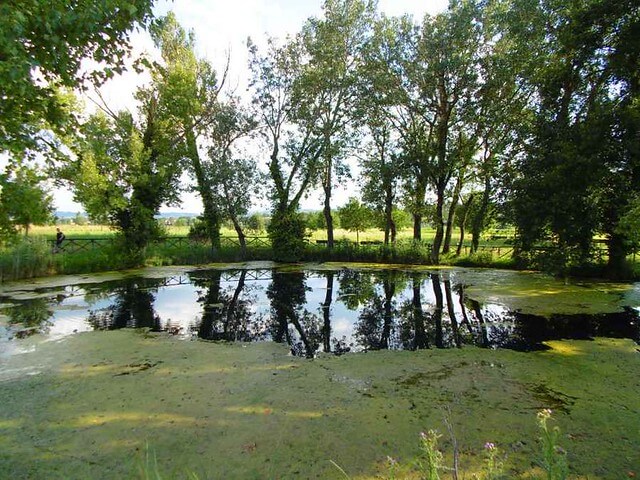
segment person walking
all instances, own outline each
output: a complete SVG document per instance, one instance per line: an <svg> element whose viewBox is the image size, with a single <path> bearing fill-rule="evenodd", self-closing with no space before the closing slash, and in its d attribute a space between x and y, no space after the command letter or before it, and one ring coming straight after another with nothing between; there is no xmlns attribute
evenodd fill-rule
<svg viewBox="0 0 640 480"><path fill-rule="evenodd" d="M55 244L54 253L57 253L62 250L62 244L66 237L60 228L56 228L56 239Z"/></svg>

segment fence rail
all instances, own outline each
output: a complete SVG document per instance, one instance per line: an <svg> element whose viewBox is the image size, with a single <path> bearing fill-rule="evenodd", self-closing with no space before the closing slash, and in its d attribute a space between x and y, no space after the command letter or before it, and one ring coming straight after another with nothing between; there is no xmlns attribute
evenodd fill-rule
<svg viewBox="0 0 640 480"><path fill-rule="evenodd" d="M113 244L114 237L80 238L67 238L62 243L61 248L56 248L56 241L52 239L48 241L51 251L55 253L59 253L76 254L76 253L93 251L107 247ZM185 236L169 236L159 238L155 243L164 245L174 248L181 248L187 246L205 245L209 243L208 240L192 238ZM271 245L268 237L259 237L247 236L245 240L248 248L270 248ZM238 237L221 237L221 246L226 247L233 246L240 247L240 243Z"/></svg>

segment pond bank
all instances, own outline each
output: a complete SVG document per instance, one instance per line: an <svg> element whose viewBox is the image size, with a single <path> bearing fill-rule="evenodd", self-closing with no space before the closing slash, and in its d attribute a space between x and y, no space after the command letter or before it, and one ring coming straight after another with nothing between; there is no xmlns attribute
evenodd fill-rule
<svg viewBox="0 0 640 480"><path fill-rule="evenodd" d="M538 453L535 411L550 407L563 433L560 444L568 451L573 478L621 479L640 465L639 379L640 355L633 341L606 339L549 342L547 352L523 353L474 348L404 352L382 351L356 355L324 356L311 360L288 356L286 347L274 344L214 344L202 341L183 342L169 336L124 330L110 332L90 332L43 343L37 336L20 343L22 352L0 360L0 428L0 478L132 478L144 461L146 446L157 455L158 472L165 478L186 478L193 472L200 478L345 478L331 462L337 463L354 479L372 479L386 471L387 454L406 464L418 454L420 432L434 427L444 433L443 408L448 407L463 457L463 466L473 472L480 461L479 453L486 441L495 442L505 454L509 477L527 478ZM442 447L449 452L449 442L443 438Z"/></svg>

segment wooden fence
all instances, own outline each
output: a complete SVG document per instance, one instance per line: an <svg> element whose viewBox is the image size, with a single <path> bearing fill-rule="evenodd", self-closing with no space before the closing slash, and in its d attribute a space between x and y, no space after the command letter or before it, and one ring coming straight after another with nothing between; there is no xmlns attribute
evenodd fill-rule
<svg viewBox="0 0 640 480"><path fill-rule="evenodd" d="M55 240L48 240L52 252L56 252L70 254L93 251L107 247L113 244L113 237L99 238L65 238L59 251L55 246ZM185 236L171 236L159 238L156 242L158 244L163 244L168 247L177 248L192 246L201 246L210 243L206 240L196 239ZM268 237L248 237L245 238L248 248L270 248L271 245ZM240 243L237 237L221 237L221 247L240 247Z"/></svg>
<svg viewBox="0 0 640 480"><path fill-rule="evenodd" d="M89 252L104 248L112 244L113 237L99 237L95 238L65 238L59 253L74 254L84 252ZM183 236L169 236L158 239L156 243L175 248L207 245L209 241ZM497 258L509 258L513 253L514 249L512 245L505 244L501 245L479 245L478 253L488 253ZM248 248L271 248L271 243L269 237L261 236L247 236L245 240ZM343 239L335 241L338 245L346 243L365 249L384 247L383 242L378 240L368 241L362 241L358 244ZM594 241L595 245L593 254L594 260L601 261L605 260L607 256L607 246L606 241ZM221 237L221 247L240 247L240 243L237 237ZM327 240L317 240L308 242L320 246L326 246ZM470 246L466 245L462 249L461 253L467 256L470 252ZM48 240L52 252L56 252L55 240ZM538 247L534 250L541 251L550 249L553 247ZM432 246L424 242L423 246L428 249ZM633 260L635 261L636 252L633 252ZM452 246L452 251L456 251L456 246Z"/></svg>

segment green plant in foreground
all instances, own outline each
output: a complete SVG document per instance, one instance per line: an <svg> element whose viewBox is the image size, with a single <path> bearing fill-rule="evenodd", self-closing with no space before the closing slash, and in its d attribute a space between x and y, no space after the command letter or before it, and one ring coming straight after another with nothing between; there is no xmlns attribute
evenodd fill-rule
<svg viewBox="0 0 640 480"><path fill-rule="evenodd" d="M443 457L442 453L438 448L438 440L441 436L434 430L430 430L427 432L420 432L421 453L421 457L417 462L418 467L425 480L439 480L440 477L438 471L444 468L443 463Z"/></svg>
<svg viewBox="0 0 640 480"><path fill-rule="evenodd" d="M566 452L557 444L561 432L557 426L552 428L548 425L552 412L548 408L537 413L538 425L542 434L540 438L542 445L542 458L541 465L546 473L546 480L564 480L568 478L568 468L566 460ZM458 472L457 461L454 461L454 468L447 468L443 462L443 454L438 448L438 440L441 436L434 430L420 433L421 454L415 465L419 478L427 480L439 480L441 471L452 471L452 479L465 478L465 475ZM484 446L484 462L480 473L472 476L475 480L500 480L505 478L504 465L501 459L502 454L494 442L487 442ZM397 461L388 457L389 461L387 480L395 480L399 466Z"/></svg>
<svg viewBox="0 0 640 480"><path fill-rule="evenodd" d="M499 450L494 442L486 442L484 446L485 460L483 468L483 476L475 478L481 478L485 480L498 480L503 478L503 464L499 459Z"/></svg>
<svg viewBox="0 0 640 480"><path fill-rule="evenodd" d="M162 476L159 469L156 454L154 450L150 450L148 442L145 444L144 458L139 460L138 469L138 478L142 480L162 480ZM192 480L199 480L198 475L193 472L188 472L187 477Z"/></svg>
<svg viewBox="0 0 640 480"><path fill-rule="evenodd" d="M547 422L551 419L552 411L549 409L545 409L537 413L538 425L542 434L540 438L542 445L542 466L546 473L547 480L565 480L568 476L568 467L566 459L566 453L564 449L558 445L558 441L560 434L560 430L558 426L549 427Z"/></svg>
<svg viewBox="0 0 640 480"><path fill-rule="evenodd" d="M150 452L148 442L145 446L144 458L141 462L138 467L139 471L139 478L145 480L162 480L158 467L157 458L154 450Z"/></svg>

